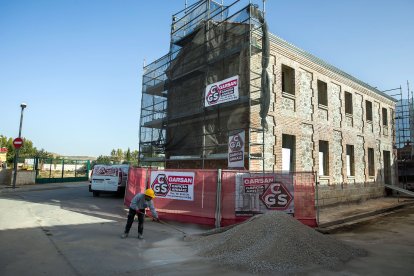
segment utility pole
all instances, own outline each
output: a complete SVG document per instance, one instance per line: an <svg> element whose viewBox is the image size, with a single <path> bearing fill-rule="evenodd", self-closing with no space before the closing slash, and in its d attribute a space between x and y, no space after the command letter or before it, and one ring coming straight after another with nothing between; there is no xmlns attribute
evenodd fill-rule
<svg viewBox="0 0 414 276"><path fill-rule="evenodd" d="M17 176L17 161L19 153L20 148L15 148L14 166L14 170L13 185L13 189L15 189ZM20 120L19 133L18 138L21 138L21 134L23 118L23 112L27 105L26 103L23 103L20 105L21 109L21 115Z"/></svg>

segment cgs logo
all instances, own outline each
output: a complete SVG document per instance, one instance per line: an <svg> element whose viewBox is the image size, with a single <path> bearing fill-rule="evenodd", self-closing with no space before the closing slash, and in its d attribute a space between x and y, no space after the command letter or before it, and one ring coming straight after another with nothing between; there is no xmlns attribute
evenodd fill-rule
<svg viewBox="0 0 414 276"><path fill-rule="evenodd" d="M242 139L239 134L235 135L234 135L230 141L229 146L232 152L236 151L240 151L244 146Z"/></svg>
<svg viewBox="0 0 414 276"><path fill-rule="evenodd" d="M293 198L293 197L285 186L281 183L271 183L265 191L260 197L260 198L266 206L268 209L275 210L284 210L288 208Z"/></svg>
<svg viewBox="0 0 414 276"><path fill-rule="evenodd" d="M215 85L211 87L209 92L208 93L206 97L207 102L211 105L212 104L214 104L219 100L220 96L219 90L217 86Z"/></svg>
<svg viewBox="0 0 414 276"><path fill-rule="evenodd" d="M165 174L158 174L155 179L151 185L151 187L154 191L156 196L158 196L165 197L168 193L170 188L168 183L167 178Z"/></svg>

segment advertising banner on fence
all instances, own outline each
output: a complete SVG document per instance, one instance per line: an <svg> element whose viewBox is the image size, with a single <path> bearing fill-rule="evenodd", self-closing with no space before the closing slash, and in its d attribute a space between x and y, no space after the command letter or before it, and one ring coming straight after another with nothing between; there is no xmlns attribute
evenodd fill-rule
<svg viewBox="0 0 414 276"><path fill-rule="evenodd" d="M243 168L244 166L244 158L245 132L244 130L240 132L232 135L229 135L228 148L228 167L231 168Z"/></svg>
<svg viewBox="0 0 414 276"><path fill-rule="evenodd" d="M239 93L238 89L239 81L239 76L237 75L226 79L219 82L214 83L207 86L205 92L205 107L207 107L227 102L239 99Z"/></svg>
<svg viewBox="0 0 414 276"><path fill-rule="evenodd" d="M157 198L164 198L180 200L186 200L190 201L194 200L194 183L195 173L193 172L152 171L151 174L151 182L150 186L154 191Z"/></svg>
<svg viewBox="0 0 414 276"><path fill-rule="evenodd" d="M236 176L236 191L235 210L236 216L249 216L275 210L283 211L290 214L294 214L294 197L293 176L290 174L275 173L263 174L238 173Z"/></svg>

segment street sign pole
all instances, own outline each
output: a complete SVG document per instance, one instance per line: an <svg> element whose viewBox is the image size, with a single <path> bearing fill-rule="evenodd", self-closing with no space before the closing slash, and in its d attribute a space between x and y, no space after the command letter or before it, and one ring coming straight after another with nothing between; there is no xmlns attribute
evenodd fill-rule
<svg viewBox="0 0 414 276"><path fill-rule="evenodd" d="M16 146L14 143L15 149L14 167L13 188L14 189L15 189L17 176L17 161L19 154L20 147L22 144L20 146ZM22 103L21 106L21 113L19 130L19 134L18 138L21 139L21 134L23 118L23 113L24 109L27 105L24 103Z"/></svg>
<svg viewBox="0 0 414 276"><path fill-rule="evenodd" d="M19 153L19 149L15 149L14 165L13 184L13 188L14 190L16 185L17 171L17 160Z"/></svg>

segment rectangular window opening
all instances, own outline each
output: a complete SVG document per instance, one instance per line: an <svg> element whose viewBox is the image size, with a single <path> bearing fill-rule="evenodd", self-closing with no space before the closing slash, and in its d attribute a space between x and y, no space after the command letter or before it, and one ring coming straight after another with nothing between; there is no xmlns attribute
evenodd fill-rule
<svg viewBox="0 0 414 276"><path fill-rule="evenodd" d="M355 168L354 151L354 146L352 145L346 145L346 152L347 176L355 176Z"/></svg>
<svg viewBox="0 0 414 276"><path fill-rule="evenodd" d="M388 126L388 117L387 110L386 108L382 108L382 120L383 126Z"/></svg>
<svg viewBox="0 0 414 276"><path fill-rule="evenodd" d="M372 102L367 100L366 101L366 120L372 122L373 118L372 107Z"/></svg>
<svg viewBox="0 0 414 276"><path fill-rule="evenodd" d="M294 172L295 168L295 163L296 155L295 151L296 137L292 135L282 134L282 171L289 172Z"/></svg>
<svg viewBox="0 0 414 276"><path fill-rule="evenodd" d="M329 145L328 141L324 141L320 140L319 143L319 175L324 176L328 176L329 174Z"/></svg>
<svg viewBox="0 0 414 276"><path fill-rule="evenodd" d="M318 91L318 103L319 105L328 106L328 100L327 87L327 83L319 80L317 81Z"/></svg>
<svg viewBox="0 0 414 276"><path fill-rule="evenodd" d="M384 167L384 183L387 184L391 184L391 164L390 151L383 151Z"/></svg>
<svg viewBox="0 0 414 276"><path fill-rule="evenodd" d="M353 114L353 109L352 94L349 92L345 92L345 113L351 115Z"/></svg>
<svg viewBox="0 0 414 276"><path fill-rule="evenodd" d="M288 93L292 95L295 95L295 70L292 68L288 66L282 64L282 92Z"/></svg>
<svg viewBox="0 0 414 276"><path fill-rule="evenodd" d="M375 171L374 154L374 149L372 148L368 148L368 166L369 176L375 176Z"/></svg>

